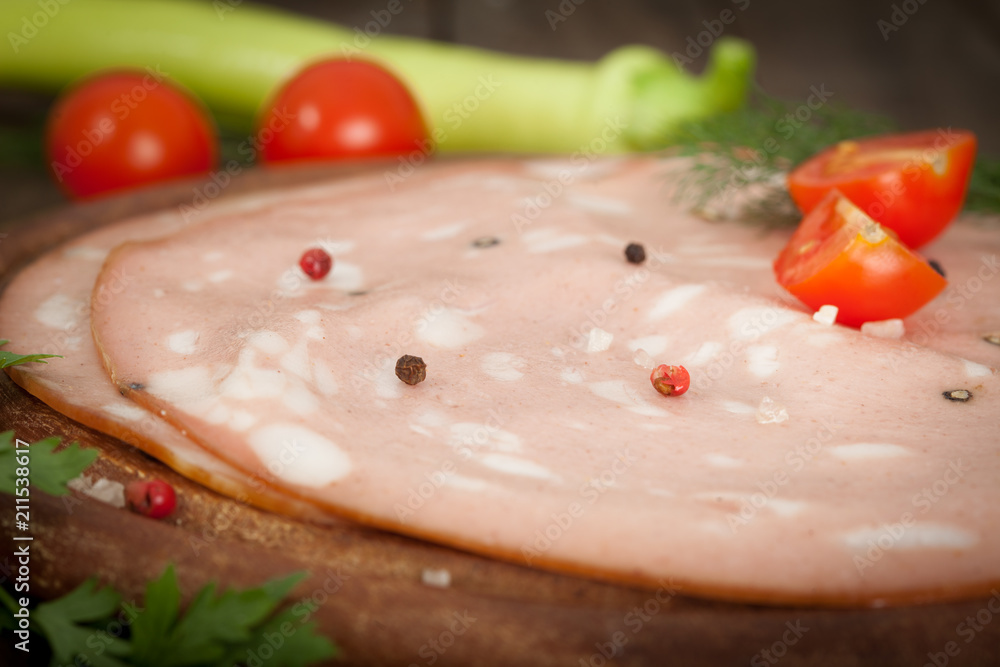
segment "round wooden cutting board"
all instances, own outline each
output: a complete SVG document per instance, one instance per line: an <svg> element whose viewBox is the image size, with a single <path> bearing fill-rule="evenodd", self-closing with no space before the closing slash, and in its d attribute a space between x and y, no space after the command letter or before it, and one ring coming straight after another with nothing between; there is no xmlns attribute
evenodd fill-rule
<svg viewBox="0 0 1000 667"><path fill-rule="evenodd" d="M167 480L178 491L179 508L170 518L158 522L77 494L60 499L36 491L31 497L31 594L44 599L61 595L92 575L117 588L127 600L141 600L145 584L173 562L186 597L214 579L222 586L252 586L295 571L308 570L311 576L294 591L290 603L313 599L320 629L340 646L343 665L505 666L510 665L831 665L1000 665L1000 612L1000 596L941 604L875 609L837 609L752 606L685 597L666 580L660 589L644 590L541 571L489 559L345 522L323 527L264 512L219 495L184 478L125 443L81 425L48 408L0 373L0 430L14 429L17 438L32 441L55 435L100 451L101 456L87 474L123 482L153 476ZM194 183L183 183L59 210L0 229L0 288L24 265L46 249L76 234L135 214L192 202ZM222 189L222 196L331 178L378 167L247 170ZM0 520L5 546L13 544L14 497L0 493ZM442 589L421 583L424 569L448 569L452 585ZM1 664L38 664L13 649L13 638L0 649ZM7 546L0 574L8 587L13 559Z"/></svg>

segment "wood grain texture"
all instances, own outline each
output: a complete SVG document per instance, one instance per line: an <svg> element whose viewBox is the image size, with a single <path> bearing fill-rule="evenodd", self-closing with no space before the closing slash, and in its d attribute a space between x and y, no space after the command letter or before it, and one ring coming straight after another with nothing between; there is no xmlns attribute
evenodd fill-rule
<svg viewBox="0 0 1000 667"><path fill-rule="evenodd" d="M945 604L870 610L764 607L699 600L663 590L643 590L533 570L350 524L320 527L257 510L192 483L124 443L76 423L47 407L0 374L0 429L14 429L18 438L31 441L54 435L98 449L102 456L87 474L124 482L155 475L173 484L180 498L177 514L158 522L76 495L56 499L36 491L32 496L32 594L44 598L61 595L93 574L119 589L127 600L140 600L145 583L174 562L186 597L213 579L223 585L250 586L299 569L311 574L294 592L293 603L312 598L320 603L315 615L322 630L342 647L345 665L728 665L765 664L798 665L922 665L939 652L952 665L996 665L1000 654L1000 610L1000 596ZM73 235L133 214L191 202L193 183L184 183L47 214L1 230L8 235L0 245L0 285L37 253ZM225 195L339 176L359 169L313 169L247 171L225 190ZM0 493L0 538L3 542L3 583L10 587L13 498ZM452 586L441 590L420 583L424 568L449 569ZM11 643L4 640L0 653L1 664L27 664ZM981 631L959 635L957 626L978 615ZM943 654L950 641L959 652L954 658ZM774 649L769 661L760 651ZM455 620L465 615L467 628Z"/></svg>

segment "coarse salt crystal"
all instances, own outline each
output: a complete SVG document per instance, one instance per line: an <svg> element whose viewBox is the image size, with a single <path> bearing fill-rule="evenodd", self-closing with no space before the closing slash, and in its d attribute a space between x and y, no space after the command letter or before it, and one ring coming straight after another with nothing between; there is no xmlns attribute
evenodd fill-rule
<svg viewBox="0 0 1000 667"><path fill-rule="evenodd" d="M880 321L870 321L862 324L860 329L862 333L874 337L890 339L899 339L904 335L905 331L904 323L901 319L896 318Z"/></svg>
<svg viewBox="0 0 1000 667"><path fill-rule="evenodd" d="M633 360L638 366L651 371L656 366L655 362L648 352L642 348L638 348L633 355Z"/></svg>
<svg viewBox="0 0 1000 667"><path fill-rule="evenodd" d="M835 322L838 312L838 307L831 305L823 305L812 315L815 322L829 326Z"/></svg>
<svg viewBox="0 0 1000 667"><path fill-rule="evenodd" d="M110 505L116 508L123 508L125 504L124 484L101 477L95 480L82 475L67 481L67 487L99 501Z"/></svg>
<svg viewBox="0 0 1000 667"><path fill-rule="evenodd" d="M599 328L592 328L588 334L587 347L587 353L601 352L607 350L610 346L614 338L613 334Z"/></svg>
<svg viewBox="0 0 1000 667"><path fill-rule="evenodd" d="M777 403L769 397L765 396L761 401L756 414L756 419L759 424L778 423L786 421L789 417L787 410L784 406Z"/></svg>
<svg viewBox="0 0 1000 667"><path fill-rule="evenodd" d="M445 569L423 569L421 575L421 580L424 585L439 588L448 588L451 584L451 575L449 570Z"/></svg>

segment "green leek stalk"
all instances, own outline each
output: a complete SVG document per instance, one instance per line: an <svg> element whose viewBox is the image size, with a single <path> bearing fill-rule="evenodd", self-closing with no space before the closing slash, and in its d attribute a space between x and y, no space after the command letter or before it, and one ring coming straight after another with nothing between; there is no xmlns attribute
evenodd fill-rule
<svg viewBox="0 0 1000 667"><path fill-rule="evenodd" d="M258 112L285 79L312 60L333 56L367 58L380 63L402 77L416 97L441 151L567 153L582 150L600 137L607 144L606 153L659 148L669 143L671 131L679 122L738 108L745 101L755 58L749 43L725 37L714 44L705 73L700 78L688 75L657 49L625 45L594 63L512 56L480 49L381 34L371 37L357 28L353 30L235 1L141 0L1 0L0 33L8 43L0 60L0 86L54 93L78 78L102 69L131 67L157 70L191 90L214 112L222 125L249 132Z"/></svg>

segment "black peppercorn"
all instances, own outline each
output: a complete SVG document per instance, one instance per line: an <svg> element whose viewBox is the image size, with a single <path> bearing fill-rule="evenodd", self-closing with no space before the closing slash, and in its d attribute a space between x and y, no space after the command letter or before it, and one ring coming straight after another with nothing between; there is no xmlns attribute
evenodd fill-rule
<svg viewBox="0 0 1000 667"><path fill-rule="evenodd" d="M405 383L411 385L415 385L423 381L426 377L426 365L422 358L410 355L404 355L397 360L395 368L395 373L398 378Z"/></svg>
<svg viewBox="0 0 1000 667"><path fill-rule="evenodd" d="M639 264L646 260L646 256L644 248L641 244L633 243L629 243L625 250L625 255L628 262L635 264Z"/></svg>

